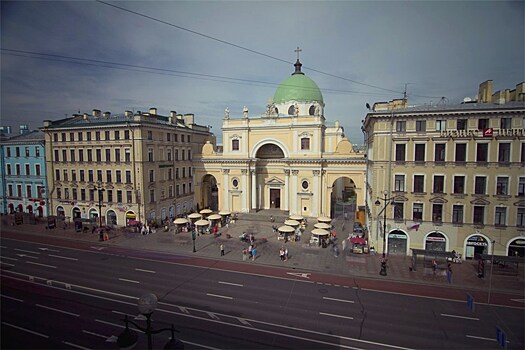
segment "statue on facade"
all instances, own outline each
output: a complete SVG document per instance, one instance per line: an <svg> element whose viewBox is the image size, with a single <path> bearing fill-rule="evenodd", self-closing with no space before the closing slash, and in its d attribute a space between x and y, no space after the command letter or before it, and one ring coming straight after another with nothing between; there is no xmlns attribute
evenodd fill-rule
<svg viewBox="0 0 525 350"><path fill-rule="evenodd" d="M243 116L244 118L248 118L248 109L245 105L243 108Z"/></svg>
<svg viewBox="0 0 525 350"><path fill-rule="evenodd" d="M295 103L294 106L294 114L297 118L299 115L299 108L297 103Z"/></svg>
<svg viewBox="0 0 525 350"><path fill-rule="evenodd" d="M224 113L224 119L227 119L225 120L229 119L229 114L230 112L228 107L226 107Z"/></svg>

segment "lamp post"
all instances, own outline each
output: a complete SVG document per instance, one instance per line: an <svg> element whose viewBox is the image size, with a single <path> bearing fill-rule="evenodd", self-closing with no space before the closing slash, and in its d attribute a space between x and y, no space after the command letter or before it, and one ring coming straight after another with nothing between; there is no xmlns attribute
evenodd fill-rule
<svg viewBox="0 0 525 350"><path fill-rule="evenodd" d="M143 333L147 335L148 339L148 349L153 350L152 341L152 335L167 331L171 331L171 337L167 344L164 347L164 349L184 349L184 344L174 336L175 330L173 323L170 328L164 328L156 330L152 329L151 322L151 316L157 306L158 300L155 294L149 293L142 296L138 301L138 310L141 315L135 319L146 319L146 327L144 328L128 318L126 314L124 320L126 328L118 337L117 342L117 346L121 349L132 349L136 344L138 340L138 336L135 331L129 329L129 324L131 324Z"/></svg>
<svg viewBox="0 0 525 350"><path fill-rule="evenodd" d="M385 276L387 275L386 264L386 210L387 208L390 203L390 198L387 197L388 193L389 192L385 190L383 194L384 194L384 198L378 198L375 203L376 206L379 206L381 204L379 200L385 201L385 205L382 210L383 214L383 245L382 249L381 266L380 275ZM378 219L380 214L379 212Z"/></svg>
<svg viewBox="0 0 525 350"><path fill-rule="evenodd" d="M106 190L100 187L95 187L94 189L98 191L98 197L99 217L99 230L100 228L99 236L99 241L103 241L104 239L102 225L102 200L103 192Z"/></svg>
<svg viewBox="0 0 525 350"><path fill-rule="evenodd" d="M192 235L193 249L194 254L196 251L195 244L196 236L196 232L195 232L197 228L196 228L192 230Z"/></svg>

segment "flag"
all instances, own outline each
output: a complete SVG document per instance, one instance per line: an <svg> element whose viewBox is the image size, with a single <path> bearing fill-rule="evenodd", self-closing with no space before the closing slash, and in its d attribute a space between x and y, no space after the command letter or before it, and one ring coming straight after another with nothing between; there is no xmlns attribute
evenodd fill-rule
<svg viewBox="0 0 525 350"><path fill-rule="evenodd" d="M420 223L413 223L412 225L408 226L408 230L411 230L416 229L416 230L420 227Z"/></svg>

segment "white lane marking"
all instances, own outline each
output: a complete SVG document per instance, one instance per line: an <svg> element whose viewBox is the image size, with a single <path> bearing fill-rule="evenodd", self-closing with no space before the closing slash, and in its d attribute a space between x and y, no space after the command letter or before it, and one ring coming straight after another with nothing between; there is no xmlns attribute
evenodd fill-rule
<svg viewBox="0 0 525 350"><path fill-rule="evenodd" d="M186 313L184 314L189 314L189 310L188 312L187 308L181 306L177 306L181 312Z"/></svg>
<svg viewBox="0 0 525 350"><path fill-rule="evenodd" d="M155 274L156 272L156 271L141 269L137 268L134 270L144 272L151 273Z"/></svg>
<svg viewBox="0 0 525 350"><path fill-rule="evenodd" d="M90 335L96 336L102 338L106 339L109 337L96 333L85 330L82 330L82 332Z"/></svg>
<svg viewBox="0 0 525 350"><path fill-rule="evenodd" d="M354 301L349 300L345 300L333 298L327 297L323 297L323 299L335 301L350 303L354 303Z"/></svg>
<svg viewBox="0 0 525 350"><path fill-rule="evenodd" d="M462 316L446 314L441 314L441 316L448 317L464 319L473 320L479 321L479 318L475 318Z"/></svg>
<svg viewBox="0 0 525 350"><path fill-rule="evenodd" d="M494 338L479 337L479 336L466 335L466 337L471 338L483 340L492 341L496 341L496 339ZM509 343L511 342L507 340L506 342Z"/></svg>
<svg viewBox="0 0 525 350"><path fill-rule="evenodd" d="M18 261L18 259L16 258L14 258L2 256L1 258L0 256L0 259L5 259L9 260Z"/></svg>
<svg viewBox="0 0 525 350"><path fill-rule="evenodd" d="M23 300L9 296L1 294L0 295L0 296L5 298L21 302L23 302Z"/></svg>
<svg viewBox="0 0 525 350"><path fill-rule="evenodd" d="M78 261L78 259L76 258L66 257L57 255L49 254L48 256L57 258L69 260Z"/></svg>
<svg viewBox="0 0 525 350"><path fill-rule="evenodd" d="M90 248L100 251L104 250L105 248L106 247L101 247L91 246Z"/></svg>
<svg viewBox="0 0 525 350"><path fill-rule="evenodd" d="M13 267L16 265L12 264L3 262L0 261L1 266L2 265L5 265Z"/></svg>
<svg viewBox="0 0 525 350"><path fill-rule="evenodd" d="M211 312L207 312L208 316L213 319L217 320L221 320L220 319L218 316Z"/></svg>
<svg viewBox="0 0 525 350"><path fill-rule="evenodd" d="M15 254L18 256L22 258L27 257L25 258L37 259L39 258L35 256L31 256L26 254Z"/></svg>
<svg viewBox="0 0 525 350"><path fill-rule="evenodd" d="M287 274L308 279L310 278L311 273L301 273L287 272Z"/></svg>
<svg viewBox="0 0 525 350"><path fill-rule="evenodd" d="M24 328L11 324L6 322L2 322L2 324L9 326L16 329L20 330L36 335L46 338L49 338L49 336L44 334L40 333Z"/></svg>
<svg viewBox="0 0 525 350"><path fill-rule="evenodd" d="M121 281L133 283L139 284L140 282L138 281L126 279L121 278L117 278Z"/></svg>
<svg viewBox="0 0 525 350"><path fill-rule="evenodd" d="M36 304L37 307L39 307L50 310L65 314L77 317L79 317L79 315L74 313L69 312L54 308L39 304Z"/></svg>
<svg viewBox="0 0 525 350"><path fill-rule="evenodd" d="M41 252L36 252L20 249L16 248L13 250L18 251L24 252L28 253L35 254L39 255L40 253Z"/></svg>
<svg viewBox="0 0 525 350"><path fill-rule="evenodd" d="M90 350L90 349L73 343L65 341L62 342L65 344L79 349Z"/></svg>
<svg viewBox="0 0 525 350"><path fill-rule="evenodd" d="M243 285L242 284L232 283L228 282L218 281L219 284L231 285L234 286L243 287Z"/></svg>
<svg viewBox="0 0 525 350"><path fill-rule="evenodd" d="M250 326L252 326L248 321L242 318L237 318L239 321L240 322L245 325Z"/></svg>
<svg viewBox="0 0 525 350"><path fill-rule="evenodd" d="M326 313L320 312L318 313L321 315L329 316L333 317L349 319L353 320L353 317L338 315Z"/></svg>
<svg viewBox="0 0 525 350"><path fill-rule="evenodd" d="M54 268L56 269L58 267L54 266L45 264L37 263L29 261L25 261L26 263L36 265L45 267Z"/></svg>
<svg viewBox="0 0 525 350"><path fill-rule="evenodd" d="M520 302L521 302L525 303L525 299L510 299L511 301Z"/></svg>
<svg viewBox="0 0 525 350"><path fill-rule="evenodd" d="M59 250L52 249L43 247L39 247L41 248L37 248L40 250L47 251L55 252L59 252Z"/></svg>
<svg viewBox="0 0 525 350"><path fill-rule="evenodd" d="M206 295L219 298L229 299L233 299L232 297L220 295L208 293Z"/></svg>

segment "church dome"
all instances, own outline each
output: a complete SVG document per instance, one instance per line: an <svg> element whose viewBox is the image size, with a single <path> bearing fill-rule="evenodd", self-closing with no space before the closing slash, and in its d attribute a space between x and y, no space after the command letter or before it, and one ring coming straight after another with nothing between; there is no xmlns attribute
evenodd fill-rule
<svg viewBox="0 0 525 350"><path fill-rule="evenodd" d="M295 65L295 72L281 83L274 94L273 101L275 103L281 103L289 101L314 102L318 102L319 104L324 105L323 98L321 91L315 82L301 71L301 64L298 59Z"/></svg>

